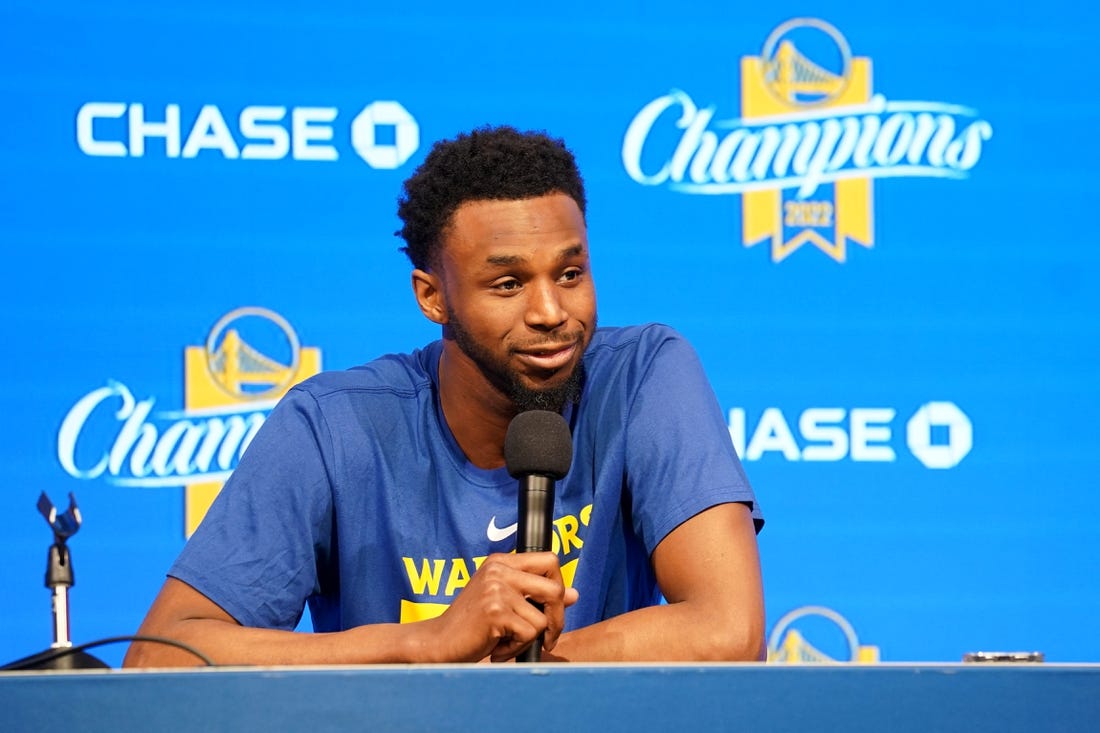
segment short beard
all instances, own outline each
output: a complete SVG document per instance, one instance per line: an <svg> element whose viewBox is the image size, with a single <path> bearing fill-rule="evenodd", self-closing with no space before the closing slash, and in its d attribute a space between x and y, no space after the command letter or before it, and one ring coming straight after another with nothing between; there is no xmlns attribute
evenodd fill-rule
<svg viewBox="0 0 1100 733"><path fill-rule="evenodd" d="M585 371L583 357L561 385L543 390L534 390L524 386L516 381L512 382L509 396L517 408L518 413L534 410L544 410L560 413L567 403L579 403L585 380Z"/></svg>
<svg viewBox="0 0 1100 733"><path fill-rule="evenodd" d="M479 344L464 328L449 307L447 328L459 349L472 360L491 383L511 400L518 412L544 410L560 413L566 404L579 402L585 384L585 371L583 357L578 362L565 381L558 386L539 390L526 386L515 371L502 364L486 349Z"/></svg>

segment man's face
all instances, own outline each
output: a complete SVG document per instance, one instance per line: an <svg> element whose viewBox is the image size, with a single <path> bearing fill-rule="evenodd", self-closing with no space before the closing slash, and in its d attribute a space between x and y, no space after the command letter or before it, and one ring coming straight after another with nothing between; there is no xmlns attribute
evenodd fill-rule
<svg viewBox="0 0 1100 733"><path fill-rule="evenodd" d="M536 198L510 201L477 201L461 205L444 234L439 267L447 317L445 338L452 338L464 359L494 388L509 397L520 410L533 409L559 410L566 401L578 398L583 376L580 361L596 327L596 298L590 269L585 222L574 200L565 194L552 194Z"/></svg>

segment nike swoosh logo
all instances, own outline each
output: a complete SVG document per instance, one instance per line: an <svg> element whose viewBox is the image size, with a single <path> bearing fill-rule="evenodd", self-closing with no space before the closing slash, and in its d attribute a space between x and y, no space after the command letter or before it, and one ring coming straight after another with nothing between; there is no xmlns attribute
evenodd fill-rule
<svg viewBox="0 0 1100 733"><path fill-rule="evenodd" d="M491 519L487 528L487 537L492 542L499 542L507 539L516 533L518 527L518 523L514 523L503 528L497 528L495 521L496 519L494 515Z"/></svg>

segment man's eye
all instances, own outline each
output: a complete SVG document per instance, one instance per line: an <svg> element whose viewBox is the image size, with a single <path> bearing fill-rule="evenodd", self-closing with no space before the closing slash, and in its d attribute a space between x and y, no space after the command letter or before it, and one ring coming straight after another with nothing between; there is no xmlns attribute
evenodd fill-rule
<svg viewBox="0 0 1100 733"><path fill-rule="evenodd" d="M515 280L507 280L496 284L492 287L497 290L508 292L516 290L519 286L519 282Z"/></svg>
<svg viewBox="0 0 1100 733"><path fill-rule="evenodd" d="M568 282L577 281L581 276L582 272L579 270L568 270L561 275L561 280Z"/></svg>

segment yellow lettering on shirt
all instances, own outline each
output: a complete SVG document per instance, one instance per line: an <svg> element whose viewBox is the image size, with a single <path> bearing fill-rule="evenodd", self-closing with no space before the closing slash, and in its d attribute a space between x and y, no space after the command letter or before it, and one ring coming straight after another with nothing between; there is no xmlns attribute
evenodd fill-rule
<svg viewBox="0 0 1100 733"><path fill-rule="evenodd" d="M403 563L413 598L440 597L447 599L447 603L423 600L400 599L400 619L403 624L438 617L449 607L449 601L468 585L473 576L486 560L487 556L469 558L424 558L402 557ZM589 526L592 504L582 508L577 515L566 515L552 521L553 551L563 560L583 547L581 528ZM566 587L572 587L579 559L575 557L561 564L561 573Z"/></svg>
<svg viewBox="0 0 1100 733"><path fill-rule="evenodd" d="M556 529L561 542L561 549L560 553L563 557L569 555L573 546L580 548L583 546L583 542L577 537L577 532L579 525L577 518L571 515L567 515L553 521L553 524Z"/></svg>
<svg viewBox="0 0 1100 733"><path fill-rule="evenodd" d="M455 594L456 590L464 588L471 578L464 558L454 558L451 563L451 567L446 586L444 591L444 595L451 596Z"/></svg>
<svg viewBox="0 0 1100 733"><path fill-rule="evenodd" d="M405 556L403 560L413 593L420 595L427 593L434 595L438 594L443 569L446 563L443 559L433 559L431 569L429 569L429 560L425 558L422 562L422 571L418 573L414 559Z"/></svg>

